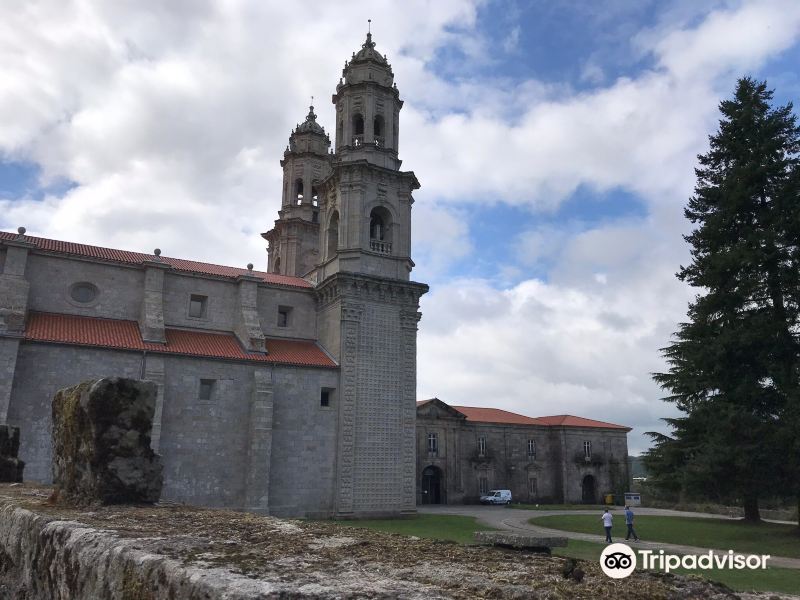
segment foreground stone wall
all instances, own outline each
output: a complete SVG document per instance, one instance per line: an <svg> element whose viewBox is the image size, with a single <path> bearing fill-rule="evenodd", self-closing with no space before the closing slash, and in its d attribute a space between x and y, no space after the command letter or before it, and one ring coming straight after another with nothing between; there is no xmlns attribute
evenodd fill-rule
<svg viewBox="0 0 800 600"><path fill-rule="evenodd" d="M510 552L483 546L466 546L342 526L330 522L288 521L251 514L174 505L141 507L105 506L89 510L48 506L46 499L53 490L37 486L0 484L0 600L262 600L276 598L403 598L417 600L436 598L567 598L581 600L612 597L639 600L658 598L703 598L707 600L733 600L730 590L693 578L636 571L627 580L612 581L602 573L596 561L580 562L584 577L579 580L565 578L566 559L527 552ZM770 594L748 594L746 598L767 598Z"/></svg>
<svg viewBox="0 0 800 600"><path fill-rule="evenodd" d="M98 600L208 600L214 598L229 600L250 600L279 597L280 593L272 594L273 586L261 584L219 569L182 568L179 562L140 548L137 540L120 539L106 532L69 521L52 520L27 510L6 505L0 511L0 558L3 568L0 572L0 600Z"/></svg>

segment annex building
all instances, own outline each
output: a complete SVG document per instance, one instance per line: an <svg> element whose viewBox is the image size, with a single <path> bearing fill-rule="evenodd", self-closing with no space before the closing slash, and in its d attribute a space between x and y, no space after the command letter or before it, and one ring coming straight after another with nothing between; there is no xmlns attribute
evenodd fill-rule
<svg viewBox="0 0 800 600"><path fill-rule="evenodd" d="M26 479L48 483L51 478L51 402L56 390L92 378L116 376L150 379L159 386L152 442L164 465L163 499L209 506L240 508L282 516L357 517L411 513L433 488L430 468L439 469L439 501L471 501L483 485L529 485L530 477L502 479L519 465L514 449L501 456L497 440L504 425L473 419L469 412L432 401L430 410L416 404L416 343L420 299L428 286L411 281L411 193L420 186L413 172L399 170L399 114L403 105L391 67L370 36L346 63L332 97L336 127L333 146L311 107L303 123L292 131L282 161L281 208L273 227L262 236L268 241L267 270L228 267L162 256L160 251L138 253L30 236L21 227L17 233L0 232L0 422L20 427ZM573 497L575 472L562 467L578 438L556 433L569 428L530 423L542 451L525 473L540 470L537 494ZM419 440L430 432L439 435L434 453ZM487 452L469 459L483 430ZM621 434L602 426L593 440ZM531 436L525 426L513 425L515 436Z"/></svg>
<svg viewBox="0 0 800 600"><path fill-rule="evenodd" d="M623 495L629 484L627 441L628 427L569 415L560 415L534 418L499 409L449 405L436 398L417 402L417 471L419 480L418 499L419 504L474 503L490 489L510 489L515 502L542 503L598 503L606 493Z"/></svg>

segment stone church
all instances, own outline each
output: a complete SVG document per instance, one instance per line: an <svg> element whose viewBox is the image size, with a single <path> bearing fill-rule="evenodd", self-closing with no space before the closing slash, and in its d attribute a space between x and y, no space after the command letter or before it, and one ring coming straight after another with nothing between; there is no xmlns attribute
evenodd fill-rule
<svg viewBox="0 0 800 600"><path fill-rule="evenodd" d="M400 170L398 135L402 101L389 63L369 36L345 66L332 99L336 112L335 147L316 119L313 108L291 135L283 159L282 203L277 222L264 236L269 243L267 272L218 266L151 254L136 253L0 232L0 420L21 427L20 457L27 462L25 477L37 481L50 480L50 402L56 390L89 378L116 375L155 380L159 389L152 444L163 457L166 499L260 511L278 515L357 516L414 512L416 503L415 444L416 343L419 299L428 286L411 281L410 230L412 192L420 186L413 173Z"/></svg>
<svg viewBox="0 0 800 600"><path fill-rule="evenodd" d="M399 115L403 104L390 65L370 36L346 63L332 99L336 110L334 148L311 107L304 122L293 129L281 162L283 177L281 209L272 229L262 235L269 242L267 271L222 266L162 256L157 248L150 255L26 235L23 227L16 233L0 232L0 422L19 426L26 479L48 483L51 478L51 400L56 390L90 378L121 376L153 380L159 389L151 443L164 462L164 499L263 512L280 516L359 517L413 513L421 495L420 451L437 469L462 437L450 435L454 423L441 419L441 456L419 449L416 422L416 343L420 299L428 286L411 281L411 207L419 184L413 172L399 169ZM448 468L440 490L450 502L474 499L476 487ZM499 481L500 466L486 469L491 485Z"/></svg>

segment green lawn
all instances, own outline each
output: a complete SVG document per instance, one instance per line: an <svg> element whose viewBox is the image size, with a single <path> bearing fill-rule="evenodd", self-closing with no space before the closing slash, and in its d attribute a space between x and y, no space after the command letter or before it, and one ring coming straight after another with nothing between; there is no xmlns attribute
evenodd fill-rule
<svg viewBox="0 0 800 600"><path fill-rule="evenodd" d="M473 543L473 531L493 529L478 524L475 518L466 516L422 514L403 519L335 521L339 524L350 527L361 527L400 534L465 543ZM780 593L796 593L800 588L800 570L770 567L765 571L736 570L676 571L687 574L700 574L709 579L721 582L738 591L762 591ZM651 541L657 531L675 528L679 531L685 528L697 529L703 523L700 529L718 540L741 539L760 531L764 535L771 535L772 527L751 526L731 521L712 522L713 528L704 524L712 519L694 519L675 517L649 517L640 517L642 529L640 536L647 530ZM555 528L596 533L599 520L592 515L564 515L551 517L536 517L530 520L542 525ZM570 540L567 547L554 549L554 555L596 561L606 544L577 540ZM706 539L691 542L691 545L710 547ZM565 526L564 520L571 521L576 519L584 529L577 529L575 523ZM772 552L768 550L764 552L777 555L792 556L791 552ZM763 551L744 549L740 546L730 546L741 551ZM555 519L561 519L561 527L555 527ZM744 531L736 535L730 532L739 530ZM714 529L727 526L734 526L729 529ZM624 529L617 526L617 534ZM665 519L667 523L656 523ZM782 537L786 532L780 531Z"/></svg>
<svg viewBox="0 0 800 600"><path fill-rule="evenodd" d="M750 524L738 520L640 515L636 519L636 532L643 540L678 544L726 550L800 558L800 535L796 526L771 523ZM534 524L555 529L604 535L599 513L595 515L561 515L534 517L528 521ZM618 541L623 541L625 532L624 515L615 512L615 523L612 535Z"/></svg>
<svg viewBox="0 0 800 600"><path fill-rule="evenodd" d="M731 588L737 591L759 591L796 594L800 587L800 570L776 567L768 567L767 571L735 570L722 570L718 569L699 571L689 571L677 568L674 572L690 575L699 575L708 579L726 584ZM554 549L553 554L558 556L569 557L591 561L597 561L606 544L579 540L569 540L567 547Z"/></svg>
<svg viewBox="0 0 800 600"><path fill-rule="evenodd" d="M463 544L474 543L473 531L490 531L495 529L477 523L474 517L451 515L440 515L420 514L415 516L401 519L371 520L343 520L335 522L341 525L353 527L365 528L420 537L454 541Z"/></svg>

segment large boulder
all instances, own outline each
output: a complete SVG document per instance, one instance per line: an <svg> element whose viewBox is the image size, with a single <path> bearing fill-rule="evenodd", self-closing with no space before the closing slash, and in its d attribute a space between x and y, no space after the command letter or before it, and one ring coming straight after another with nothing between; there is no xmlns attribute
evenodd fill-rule
<svg viewBox="0 0 800 600"><path fill-rule="evenodd" d="M52 404L53 478L59 489L58 500L74 504L86 504L153 503L159 500L163 481L160 457L151 450L150 439L156 396L156 385L151 382L122 378L105 378L100 380L86 381L74 387L58 390Z"/></svg>
<svg viewBox="0 0 800 600"><path fill-rule="evenodd" d="M23 477L24 462L18 459L19 442L20 428L7 425L0 425L0 482L21 482Z"/></svg>

